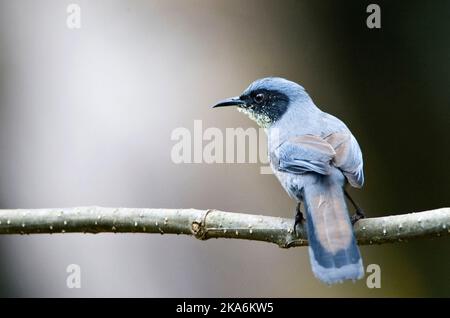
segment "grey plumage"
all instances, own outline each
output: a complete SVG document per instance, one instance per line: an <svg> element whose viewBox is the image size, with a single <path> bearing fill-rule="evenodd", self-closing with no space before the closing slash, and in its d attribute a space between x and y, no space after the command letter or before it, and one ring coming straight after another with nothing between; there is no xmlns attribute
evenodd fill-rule
<svg viewBox="0 0 450 318"><path fill-rule="evenodd" d="M240 110L247 114L260 125L266 128L270 162L275 174L286 191L295 200L304 203L306 215L311 265L315 276L327 283L333 283L348 279L356 280L363 276L363 265L353 232L344 197L344 187L347 182L354 187L362 187L364 180L362 154L358 143L345 124L337 118L322 111L317 107L302 86L282 78L271 77L255 81L246 89L242 95L233 99L220 102L214 107L237 105Z"/></svg>

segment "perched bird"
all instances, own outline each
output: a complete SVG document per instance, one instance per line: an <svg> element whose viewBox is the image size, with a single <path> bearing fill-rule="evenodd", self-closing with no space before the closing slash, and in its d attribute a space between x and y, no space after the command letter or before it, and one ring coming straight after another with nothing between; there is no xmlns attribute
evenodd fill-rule
<svg viewBox="0 0 450 318"><path fill-rule="evenodd" d="M320 110L314 103L303 87L291 81L276 76L257 80L246 89L241 96L229 98L218 103L212 107L237 106L238 110L246 114L261 126L265 128L268 135L268 147L270 164L275 174L290 197L297 201L295 229L299 222L305 222L300 209L302 201L305 209L310 259L313 272L317 278L328 284L362 278L364 273L362 261L353 231L352 224L365 215L344 189L347 183L356 188L362 187L364 181L362 152L355 138L345 124L337 118ZM348 213L345 195L356 208L356 213L351 219Z"/></svg>

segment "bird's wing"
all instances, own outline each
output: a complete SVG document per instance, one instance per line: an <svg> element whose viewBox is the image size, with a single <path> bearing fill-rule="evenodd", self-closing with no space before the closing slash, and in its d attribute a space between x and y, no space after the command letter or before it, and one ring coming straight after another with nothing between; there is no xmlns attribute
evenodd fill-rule
<svg viewBox="0 0 450 318"><path fill-rule="evenodd" d="M280 145L275 151L272 156L272 161L277 170L298 174L309 172L315 172L324 175L329 175L331 166L335 166L341 170L351 185L355 187L361 187L364 183L362 156L359 146L355 138L348 132L340 132L331 134L323 138L319 136L311 135L304 135L292 137Z"/></svg>
<svg viewBox="0 0 450 318"><path fill-rule="evenodd" d="M282 143L275 151L272 158L275 168L279 170L296 174L308 172L314 172L325 175L329 174L330 164L336 153L330 144L320 137L312 135L303 135L293 137Z"/></svg>
<svg viewBox="0 0 450 318"><path fill-rule="evenodd" d="M324 139L332 146L336 153L333 159L333 165L340 169L346 177L348 181L353 187L360 188L362 187L364 182L363 163L362 153L356 140L350 132L336 132L325 137Z"/></svg>

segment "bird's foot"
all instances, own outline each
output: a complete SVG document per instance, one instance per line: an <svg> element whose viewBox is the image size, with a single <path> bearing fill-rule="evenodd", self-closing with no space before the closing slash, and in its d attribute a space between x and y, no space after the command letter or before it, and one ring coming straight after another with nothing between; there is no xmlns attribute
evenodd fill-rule
<svg viewBox="0 0 450 318"><path fill-rule="evenodd" d="M296 208L296 212L294 226L293 232L297 237L297 226L301 226L305 221L305 219L302 212L301 213L300 205L301 207L301 203L298 203Z"/></svg>
<svg viewBox="0 0 450 318"><path fill-rule="evenodd" d="M363 219L365 218L365 214L363 210L361 208L357 208L354 215L351 216L351 224L354 225L358 220Z"/></svg>

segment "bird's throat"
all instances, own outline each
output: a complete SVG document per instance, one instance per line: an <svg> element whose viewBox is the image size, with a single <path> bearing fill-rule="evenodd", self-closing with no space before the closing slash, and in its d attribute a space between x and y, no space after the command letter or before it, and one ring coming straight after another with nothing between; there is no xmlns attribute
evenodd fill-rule
<svg viewBox="0 0 450 318"><path fill-rule="evenodd" d="M272 123L272 121L268 115L262 114L257 113L252 110L251 109L238 107L237 110L245 114L252 120L256 122L260 127L268 129Z"/></svg>

